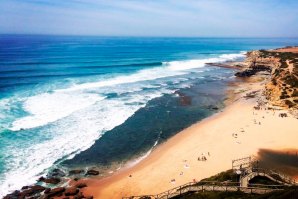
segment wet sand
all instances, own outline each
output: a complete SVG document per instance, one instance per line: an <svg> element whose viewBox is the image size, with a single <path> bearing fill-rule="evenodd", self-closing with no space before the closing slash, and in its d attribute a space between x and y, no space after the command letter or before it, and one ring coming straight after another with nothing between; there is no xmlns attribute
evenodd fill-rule
<svg viewBox="0 0 298 199"><path fill-rule="evenodd" d="M89 186L83 190L85 195L92 195L96 198L120 198L124 196L157 194L167 190L184 184L191 181L202 179L231 168L231 160L252 155L256 155L260 149L268 149L281 150L297 147L298 134L297 130L298 120L289 114L288 117L281 118L278 114L287 112L282 110L269 110L264 107L259 110L253 108L259 104L256 102L261 100L257 97L246 97L249 93L254 92L261 96L261 91L264 87L264 82L253 83L250 82L239 85L233 89L233 102L228 105L223 111L189 127L154 149L151 154L139 163L129 168L120 170L110 177L102 179L95 178L85 180ZM201 160L205 157L205 161Z"/></svg>

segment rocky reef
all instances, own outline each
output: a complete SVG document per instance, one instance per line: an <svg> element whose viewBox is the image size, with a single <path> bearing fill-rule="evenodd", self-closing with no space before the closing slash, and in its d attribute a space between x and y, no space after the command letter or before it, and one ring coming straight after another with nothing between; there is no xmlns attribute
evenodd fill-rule
<svg viewBox="0 0 298 199"><path fill-rule="evenodd" d="M87 186L84 180L86 177L95 176L99 175L99 171L92 169L85 170L81 169L73 170L68 171L68 174L64 171L56 168L51 171L44 177L40 177L35 184L28 186L23 186L20 190L16 190L2 198L5 199L27 199L25 198L36 199L40 198L43 199L60 198L69 199L92 199L94 196L88 196L83 194L83 190Z"/></svg>
<svg viewBox="0 0 298 199"><path fill-rule="evenodd" d="M245 67L240 71L235 73L235 76L242 77L248 77L260 72L268 76L268 82L266 83L264 93L267 99L272 105L293 109L298 109L298 54L296 51L297 47L288 47L280 49L272 50L260 50L248 52L246 60L244 62Z"/></svg>

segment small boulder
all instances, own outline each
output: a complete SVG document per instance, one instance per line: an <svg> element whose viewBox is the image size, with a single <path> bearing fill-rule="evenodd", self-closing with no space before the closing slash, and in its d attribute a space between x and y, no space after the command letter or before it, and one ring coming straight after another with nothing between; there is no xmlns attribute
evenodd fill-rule
<svg viewBox="0 0 298 199"><path fill-rule="evenodd" d="M51 190L51 188L46 188L44 192L46 194L50 192Z"/></svg>
<svg viewBox="0 0 298 199"><path fill-rule="evenodd" d="M3 197L3 199L14 199L19 198L20 193L21 192L17 190L15 191L14 192Z"/></svg>
<svg viewBox="0 0 298 199"><path fill-rule="evenodd" d="M38 181L41 182L52 184L57 184L61 182L62 181L58 178L48 178L40 177Z"/></svg>
<svg viewBox="0 0 298 199"><path fill-rule="evenodd" d="M35 193L38 193L44 191L46 188L40 185L33 185L35 186L31 186L31 190Z"/></svg>
<svg viewBox="0 0 298 199"><path fill-rule="evenodd" d="M78 188L82 188L87 187L86 183L84 183L80 182L82 183L77 183L76 186Z"/></svg>
<svg viewBox="0 0 298 199"><path fill-rule="evenodd" d="M65 196L71 196L75 195L79 192L79 188L78 190L77 187L70 187L66 189L64 193Z"/></svg>
<svg viewBox="0 0 298 199"><path fill-rule="evenodd" d="M84 197L84 196L80 191L78 194L74 196L74 199L83 199Z"/></svg>
<svg viewBox="0 0 298 199"><path fill-rule="evenodd" d="M49 197L58 196L62 196L62 194L65 190L65 188L63 187L56 187L58 188L51 189L51 191L46 195Z"/></svg>
<svg viewBox="0 0 298 199"><path fill-rule="evenodd" d="M29 186L24 186L21 188L22 190L30 188Z"/></svg>
<svg viewBox="0 0 298 199"><path fill-rule="evenodd" d="M64 177L65 175L65 174L62 170L55 168L57 169L54 169L50 172L49 173L47 176L50 178L57 177Z"/></svg>
<svg viewBox="0 0 298 199"><path fill-rule="evenodd" d="M30 189L24 191L20 193L19 192L18 198L21 199L28 197L34 194L34 192Z"/></svg>
<svg viewBox="0 0 298 199"><path fill-rule="evenodd" d="M87 171L86 175L99 175L99 171L98 171L91 169Z"/></svg>
<svg viewBox="0 0 298 199"><path fill-rule="evenodd" d="M85 171L81 169L77 169L75 170L71 170L69 171L69 175L76 175L80 174L84 172Z"/></svg>

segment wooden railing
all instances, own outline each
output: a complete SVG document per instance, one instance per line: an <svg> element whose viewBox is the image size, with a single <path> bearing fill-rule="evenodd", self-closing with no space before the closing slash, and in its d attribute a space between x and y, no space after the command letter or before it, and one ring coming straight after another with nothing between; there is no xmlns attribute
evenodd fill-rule
<svg viewBox="0 0 298 199"><path fill-rule="evenodd" d="M273 170L266 169L262 168L257 168L251 167L253 168L246 169L244 175L240 177L242 178L246 178L244 177L253 174L267 176L270 178L272 178L272 180L277 182L281 184L290 185L294 185L298 183L292 178L286 175ZM249 182L250 178L245 179Z"/></svg>
<svg viewBox="0 0 298 199"><path fill-rule="evenodd" d="M166 199L181 195L185 193L191 192L210 191L232 192L239 191L252 194L262 194L273 191L278 190L282 190L284 186L280 185L262 185L262 187L255 186L249 187L242 187L238 184L240 183L226 182L202 181L197 183L191 182L174 188L156 195L147 195L137 196L123 197L123 199Z"/></svg>

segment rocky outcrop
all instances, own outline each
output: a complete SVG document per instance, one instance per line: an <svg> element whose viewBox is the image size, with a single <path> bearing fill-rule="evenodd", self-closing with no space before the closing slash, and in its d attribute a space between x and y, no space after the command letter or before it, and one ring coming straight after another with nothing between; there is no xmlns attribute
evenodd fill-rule
<svg viewBox="0 0 298 199"><path fill-rule="evenodd" d="M99 171L98 171L91 169L87 171L86 174L87 175L99 175Z"/></svg>
<svg viewBox="0 0 298 199"><path fill-rule="evenodd" d="M35 196L38 194L39 194L45 190L46 188L42 186L38 185L33 185L35 186L24 186L21 191L14 191L13 193L9 194L4 197L6 199L22 199Z"/></svg>
<svg viewBox="0 0 298 199"><path fill-rule="evenodd" d="M80 181L76 182L75 180L68 184L60 182L66 182L72 179L68 177L59 177L65 175L64 171L57 169L55 169L47 174L47 177L40 177L35 185L28 186L24 186L19 190L13 192L3 197L6 199L21 199L32 198L30 199L38 198L42 198L46 199L53 198L68 198L73 199L88 198L92 199L92 196L83 196L81 189L87 187L87 183ZM78 170L72 170L68 173L75 175L99 175L99 171L93 169L89 169L85 174L84 170ZM44 186L38 185L42 182Z"/></svg>
<svg viewBox="0 0 298 199"><path fill-rule="evenodd" d="M58 178L48 178L40 177L38 181L41 182L52 184L57 184L61 182L62 181Z"/></svg>
<svg viewBox="0 0 298 199"><path fill-rule="evenodd" d="M247 57L244 62L246 66L242 71L235 73L235 76L242 77L248 77L254 75L259 72L264 71L268 74L268 81L265 87L264 94L271 104L287 108L298 109L298 53L288 52L284 49L283 51L265 50L252 51L247 53Z"/></svg>

